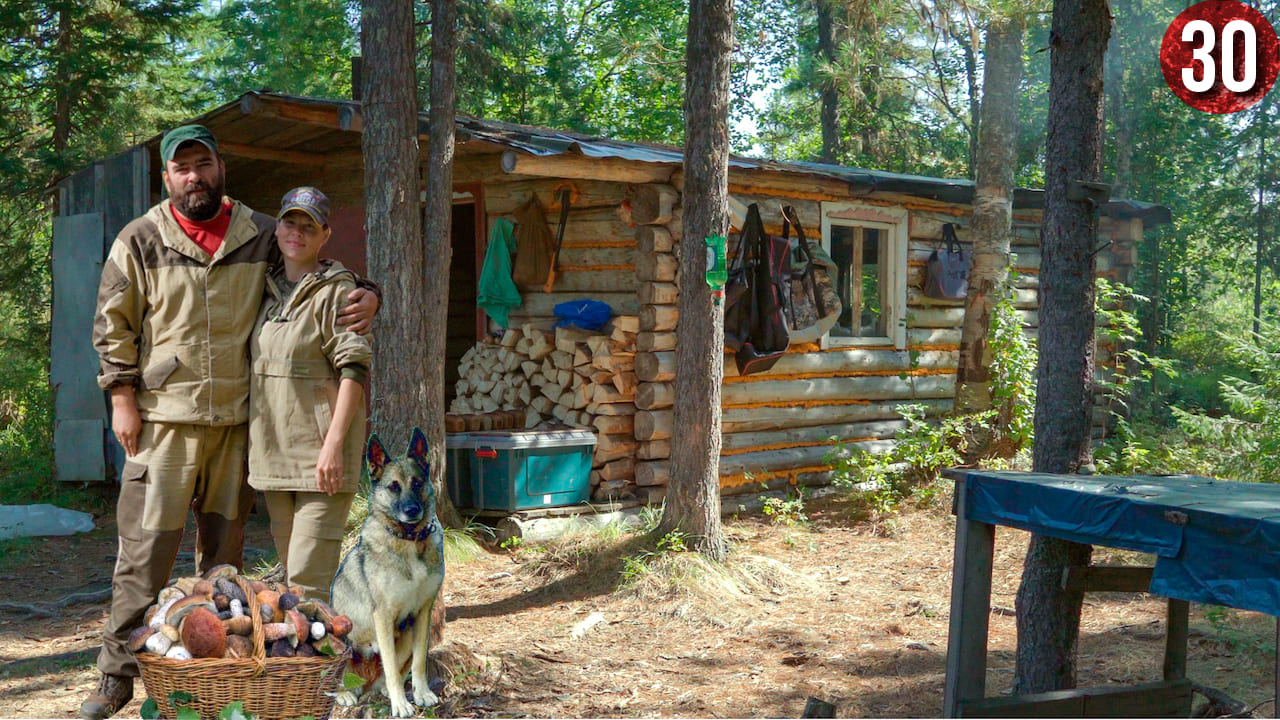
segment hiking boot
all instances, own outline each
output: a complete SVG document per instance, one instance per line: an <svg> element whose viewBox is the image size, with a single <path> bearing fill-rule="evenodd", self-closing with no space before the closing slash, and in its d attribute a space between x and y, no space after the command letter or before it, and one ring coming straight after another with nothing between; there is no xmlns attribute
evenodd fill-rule
<svg viewBox="0 0 1280 720"><path fill-rule="evenodd" d="M133 696L134 678L129 676L116 675L104 673L95 692L90 695L82 704L80 708L81 717L85 720L105 720L113 715L130 702Z"/></svg>

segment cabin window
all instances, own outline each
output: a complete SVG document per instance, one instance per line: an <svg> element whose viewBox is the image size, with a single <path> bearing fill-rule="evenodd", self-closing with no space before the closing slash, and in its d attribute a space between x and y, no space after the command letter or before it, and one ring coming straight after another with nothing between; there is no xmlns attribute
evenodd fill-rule
<svg viewBox="0 0 1280 720"><path fill-rule="evenodd" d="M872 345L889 345L899 348L905 347L907 214L904 209L845 203L826 202L822 206L822 239L824 248L838 268L834 282L843 306L839 318L824 340L826 346Z"/></svg>

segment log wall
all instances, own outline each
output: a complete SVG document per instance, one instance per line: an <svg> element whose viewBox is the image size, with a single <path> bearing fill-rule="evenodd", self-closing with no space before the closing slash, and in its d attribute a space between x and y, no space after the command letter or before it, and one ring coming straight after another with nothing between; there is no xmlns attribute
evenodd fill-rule
<svg viewBox="0 0 1280 720"><path fill-rule="evenodd" d="M722 491L750 492L761 484L812 484L829 480L828 454L838 445L872 451L885 451L903 422L894 408L905 402L920 404L931 417L951 411L955 386L963 302L931 300L919 290L928 256L938 244L944 222L955 224L960 241L967 242L970 208L925 200L855 198L869 205L908 206L907 348L794 346L769 372L739 377L732 355L726 354L723 411ZM519 179L485 184L488 221L510 214L535 193L548 208L547 223L554 231L560 212L553 205L556 187L570 181L578 193L569 217L555 291L522 290L526 305L512 313L512 321L550 328L554 303L589 296L609 303L616 315L638 315L638 334L634 339L635 394L624 399L625 413L617 416L599 415L593 423L610 451L608 472L599 466L592 475L595 499L635 497L657 503L664 497L669 468L679 287L677 253L682 233L678 172L672 183L625 184L589 180ZM795 206L810 241L821 241L821 201L856 199L795 189L731 183L731 195L743 203L759 202L768 232L781 233L779 208L785 203ZM1038 330L1039 211L1015 212L1013 248L1018 308L1029 337ZM1131 282L1135 243L1142 235L1142 221L1103 218L1100 228L1099 274L1115 281ZM1109 361L1115 348L1099 347L1099 362ZM1105 413L1095 413L1095 425L1101 429Z"/></svg>

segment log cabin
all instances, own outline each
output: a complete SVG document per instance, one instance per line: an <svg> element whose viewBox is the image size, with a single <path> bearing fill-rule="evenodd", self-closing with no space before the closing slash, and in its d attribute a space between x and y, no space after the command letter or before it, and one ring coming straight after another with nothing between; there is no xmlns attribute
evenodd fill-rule
<svg viewBox="0 0 1280 720"><path fill-rule="evenodd" d="M599 437L592 476L593 498L660 502L668 479L680 279L676 259L682 237L682 150L677 147L630 142L458 115L446 369L449 399L464 426L493 428L497 413L525 412L511 427L552 421L595 429ZM937 415L950 410L955 386L963 302L930 300L920 290L927 257L939 244L944 223L953 223L962 242L970 222L973 182L800 162L779 162L733 157L729 169L731 204L737 211L756 202L769 233L781 233L781 206L794 206L808 237L836 261L845 312L819 341L794 345L771 370L742 378L727 355L723 393L722 492L732 494L830 482L824 458L835 442L875 452L889 446L902 423L896 407L910 401ZM89 338L101 261L119 228L163 197L157 135L114 157L93 164L62 181L54 227L53 385L57 388L55 442L57 476L65 480L108 480L123 461L92 372L98 366ZM251 92L191 120L212 129L227 167L227 193L259 210L273 213L286 189L305 184L319 187L331 197L333 237L326 252L360 274L366 272L360 103ZM570 198L553 287L522 286L522 301L502 327L477 306L477 281L494 224L536 198L552 231L558 227L563 196ZM1098 274L1119 282L1131 282L1138 244L1148 228L1171 220L1166 207L1117 199L1100 207ZM1018 309L1029 334L1037 330L1040 190L1019 188L1014 195L1013 251ZM602 332L577 334L553 329L555 305L582 297L607 303L615 317ZM427 117L419 125L421 153L426 157Z"/></svg>

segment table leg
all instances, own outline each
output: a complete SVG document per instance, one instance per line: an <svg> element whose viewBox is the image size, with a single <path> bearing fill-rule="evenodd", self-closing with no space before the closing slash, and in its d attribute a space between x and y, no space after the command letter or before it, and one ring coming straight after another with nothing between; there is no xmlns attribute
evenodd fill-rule
<svg viewBox="0 0 1280 720"><path fill-rule="evenodd" d="M1189 623L1189 601L1169 598L1167 604L1166 643L1163 666L1163 679L1167 681L1186 678L1186 666Z"/></svg>
<svg viewBox="0 0 1280 720"><path fill-rule="evenodd" d="M964 494L965 480L956 481L956 511L957 523L953 567L953 573L943 712L944 717L958 717L962 702L984 698L994 540L994 525L968 520L965 510Z"/></svg>

